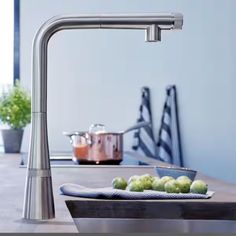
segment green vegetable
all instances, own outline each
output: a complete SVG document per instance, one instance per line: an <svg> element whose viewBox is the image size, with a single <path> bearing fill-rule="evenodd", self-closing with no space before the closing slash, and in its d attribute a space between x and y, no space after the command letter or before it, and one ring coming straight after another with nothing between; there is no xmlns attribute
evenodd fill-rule
<svg viewBox="0 0 236 236"><path fill-rule="evenodd" d="M168 193L179 193L180 191L179 185L177 181L175 180L170 180L166 182L164 186L165 187L165 191Z"/></svg>
<svg viewBox="0 0 236 236"><path fill-rule="evenodd" d="M152 189L153 176L152 178L152 176L148 174L145 174L141 176L140 175L139 182L140 180L143 186L143 188L149 190L147 189Z"/></svg>
<svg viewBox="0 0 236 236"><path fill-rule="evenodd" d="M183 181L181 180L188 181L190 184L191 186L192 180L187 176L182 175L184 176L180 176L175 180L179 181Z"/></svg>
<svg viewBox="0 0 236 236"><path fill-rule="evenodd" d="M127 186L127 190L129 191L142 192L144 191L144 190L142 182L138 180L134 181L133 181Z"/></svg>
<svg viewBox="0 0 236 236"><path fill-rule="evenodd" d="M160 179L155 179L152 184L152 189L156 191L165 191L164 185L165 183Z"/></svg>
<svg viewBox="0 0 236 236"><path fill-rule="evenodd" d="M174 180L175 179L171 176L164 176L160 179L162 180L164 184L170 180Z"/></svg>
<svg viewBox="0 0 236 236"><path fill-rule="evenodd" d="M137 175L134 175L130 177L128 181L128 184L139 179L141 177Z"/></svg>
<svg viewBox="0 0 236 236"><path fill-rule="evenodd" d="M183 193L189 193L190 189L190 187L191 183L187 180L181 179L183 180L177 180L177 182L179 186L180 192Z"/></svg>
<svg viewBox="0 0 236 236"><path fill-rule="evenodd" d="M191 183L190 192L194 193L205 194L207 193L208 187L206 183L204 181L200 180L195 180L192 184Z"/></svg>
<svg viewBox="0 0 236 236"><path fill-rule="evenodd" d="M122 177L117 177L112 180L112 185L114 189L120 189L125 190L127 186L127 181Z"/></svg>

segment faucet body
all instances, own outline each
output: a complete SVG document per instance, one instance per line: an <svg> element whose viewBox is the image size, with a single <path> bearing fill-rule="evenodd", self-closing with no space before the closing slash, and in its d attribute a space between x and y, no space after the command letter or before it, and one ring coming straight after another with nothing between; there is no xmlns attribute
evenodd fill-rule
<svg viewBox="0 0 236 236"><path fill-rule="evenodd" d="M55 216L52 182L50 166L47 125L47 53L48 43L53 34L61 30L72 29L125 29L146 30L146 41L151 42L160 41L161 37L161 30L177 29L181 29L183 24L183 16L178 13L153 13L151 14L136 14L100 15L65 16L60 16L54 17L42 25L35 36L33 46L32 71L32 108L31 131L29 152L28 157L27 176L26 181L24 202L23 211L23 218L31 220L41 220L54 218Z"/></svg>

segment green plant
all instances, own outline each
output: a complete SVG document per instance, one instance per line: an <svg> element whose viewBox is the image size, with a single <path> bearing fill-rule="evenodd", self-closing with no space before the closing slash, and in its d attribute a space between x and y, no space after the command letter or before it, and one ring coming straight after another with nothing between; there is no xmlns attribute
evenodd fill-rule
<svg viewBox="0 0 236 236"><path fill-rule="evenodd" d="M0 98L0 119L3 123L8 124L11 128L16 129L20 129L25 127L31 120L31 100L30 96L26 90L22 87L20 85L19 81L16 81L15 86L7 93L3 94Z"/></svg>

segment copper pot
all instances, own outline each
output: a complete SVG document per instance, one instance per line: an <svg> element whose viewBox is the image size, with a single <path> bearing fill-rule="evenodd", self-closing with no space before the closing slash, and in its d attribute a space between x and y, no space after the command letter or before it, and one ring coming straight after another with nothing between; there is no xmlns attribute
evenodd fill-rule
<svg viewBox="0 0 236 236"><path fill-rule="evenodd" d="M79 161L80 163L95 164L109 164L118 163L122 161L123 157L123 135L128 132L132 130L137 129L144 126L149 125L149 122L141 122L124 131L118 132L109 132L105 131L105 126L100 124L91 125L88 132L70 132L72 133L65 132L62 133L70 138L73 149L73 159Z"/></svg>

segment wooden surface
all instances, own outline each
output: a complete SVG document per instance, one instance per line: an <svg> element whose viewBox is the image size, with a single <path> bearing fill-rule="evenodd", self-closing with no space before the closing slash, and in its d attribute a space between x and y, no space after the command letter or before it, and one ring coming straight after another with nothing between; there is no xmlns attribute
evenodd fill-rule
<svg viewBox="0 0 236 236"><path fill-rule="evenodd" d="M19 168L20 159L20 155L8 155L0 154L0 194L1 198L0 205L0 232L77 232L76 228L65 203L66 200L83 202L83 207L89 209L95 201L98 207L104 207L103 202L108 205L107 201L78 198L60 195L59 186L65 183L75 183L91 187L96 187L109 186L113 177L121 175L127 178L135 174L146 174L144 173L156 174L152 166L137 167L102 167L80 166L76 166L68 168L62 167L52 168L52 175L54 196L55 202L56 218L52 220L41 222L29 222L22 220L22 211L26 170L25 168ZM199 205L195 204L201 204L202 218L207 217L208 212L203 211L208 203L209 208L213 204L219 203L222 206L216 212L220 211L223 217L230 215L235 218L236 211L235 207L236 201L236 186L231 184L201 175L198 173L197 178L201 178L207 182L210 190L217 192L212 198L207 200L184 200L183 204L189 209L199 209ZM179 201L172 200L172 203L163 199L162 201L155 201L156 207L159 212L167 215L167 209L169 205ZM82 214L98 215L102 214L99 209L86 212ZM152 165L161 164L151 160ZM149 218L151 213L146 215Z"/></svg>

